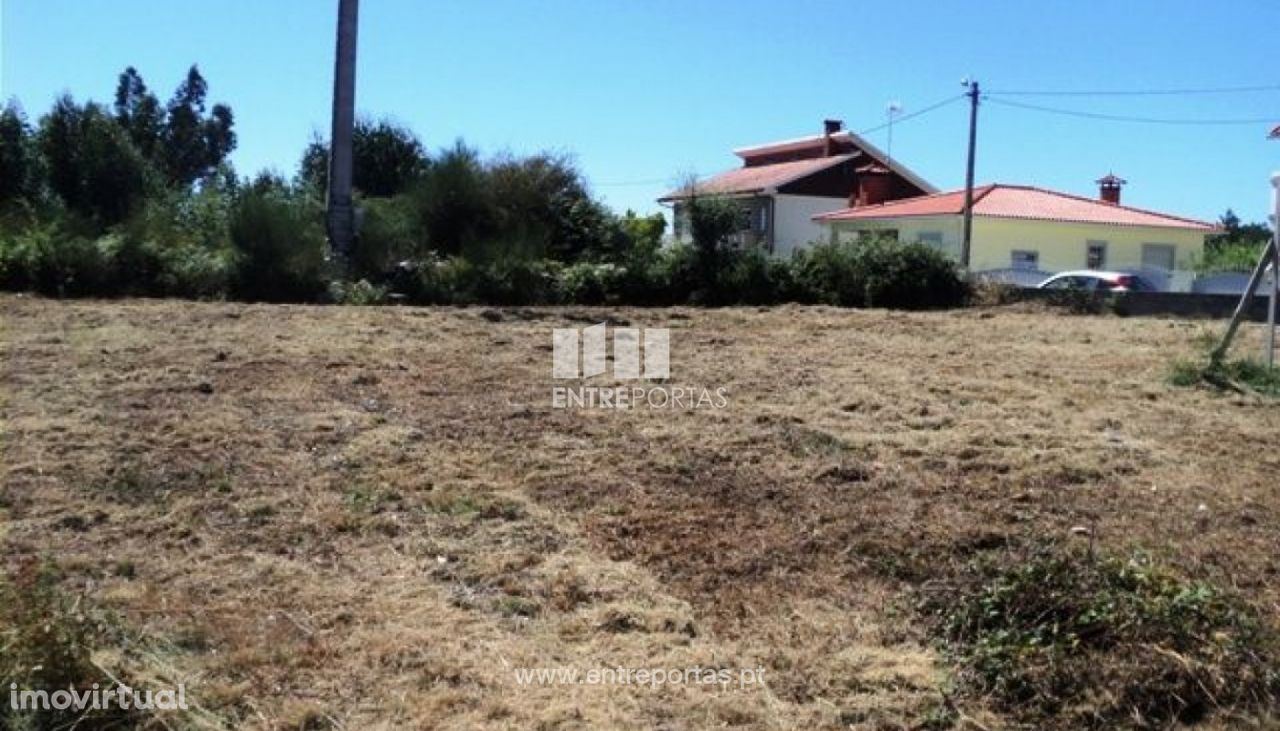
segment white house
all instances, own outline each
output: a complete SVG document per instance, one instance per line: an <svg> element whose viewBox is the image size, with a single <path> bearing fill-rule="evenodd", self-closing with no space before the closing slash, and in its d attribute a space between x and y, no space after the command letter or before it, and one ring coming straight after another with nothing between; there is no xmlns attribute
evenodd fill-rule
<svg viewBox="0 0 1280 731"><path fill-rule="evenodd" d="M817 216L855 206L867 206L934 193L938 190L899 162L893 160L858 135L844 129L840 120L826 120L821 135L743 148L733 151L742 161L742 167L696 182L693 187L672 191L658 200L673 207L673 231L677 241L690 242L686 202L695 195L730 197L741 202L743 211L742 228L737 241L742 245L757 245L776 255L788 256L795 250L829 235Z"/></svg>

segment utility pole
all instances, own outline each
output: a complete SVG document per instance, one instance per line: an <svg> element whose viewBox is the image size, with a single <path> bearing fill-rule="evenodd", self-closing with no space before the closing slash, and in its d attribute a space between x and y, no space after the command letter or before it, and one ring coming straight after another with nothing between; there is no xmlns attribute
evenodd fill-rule
<svg viewBox="0 0 1280 731"><path fill-rule="evenodd" d="M962 268L966 270L970 267L972 239L972 226L974 187L978 110L980 99L980 86L977 80L966 79L961 83L970 89L967 94L970 99L970 121L966 178L963 230L963 236L960 263Z"/></svg>
<svg viewBox="0 0 1280 731"><path fill-rule="evenodd" d="M327 206L327 225L331 248L344 268L352 253L355 236L355 213L353 201L353 144L355 113L356 73L358 26L358 0L339 0L332 120L331 148L329 166Z"/></svg>

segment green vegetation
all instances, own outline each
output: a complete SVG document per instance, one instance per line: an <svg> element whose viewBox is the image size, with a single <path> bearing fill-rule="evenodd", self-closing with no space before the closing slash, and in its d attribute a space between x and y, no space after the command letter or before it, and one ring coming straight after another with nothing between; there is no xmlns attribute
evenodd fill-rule
<svg viewBox="0 0 1280 731"><path fill-rule="evenodd" d="M16 684L19 690L64 690L71 686L83 692L97 683L103 688L115 687L115 681L91 660L91 650L104 645L118 646L122 640L120 628L106 616L88 609L58 588L56 571L33 560L22 565L13 577L0 576L0 684L8 691L10 684ZM7 699L0 707L0 728L32 731L75 727L81 729L122 729L143 727L145 718L141 712L112 709L62 710L44 709L36 711L14 709Z"/></svg>
<svg viewBox="0 0 1280 731"><path fill-rule="evenodd" d="M113 107L62 97L34 126L14 102L0 111L0 288L64 297L160 296L282 302L493 304L767 305L786 302L909 308L953 307L965 301L968 289L953 265L926 246L883 241L860 244L822 244L792 260L776 259L736 241L743 214L738 201L702 195L687 202L692 242L664 247L664 217L614 214L595 198L572 160L562 155L502 156L487 160L460 141L432 155L410 129L385 121L360 120L355 132L356 186L361 219L353 258L340 267L329 260L323 214L328 145L318 138L308 146L292 181L270 172L242 179L226 161L235 146L234 115L227 105L207 107L208 85L194 66L165 105L151 92L135 68L121 73Z"/></svg>
<svg viewBox="0 0 1280 731"><path fill-rule="evenodd" d="M1268 367L1259 361L1250 359L1224 359L1207 363L1189 360L1181 360L1174 363L1169 374L1170 384L1181 387L1194 387L1203 385L1219 390L1241 393L1252 393L1280 399L1280 369Z"/></svg>
<svg viewBox="0 0 1280 731"><path fill-rule="evenodd" d="M924 309L956 306L968 297L967 286L952 261L932 247L920 243L901 244L891 239L878 238L863 242L835 243L815 246L798 256L795 265L797 279L810 295L820 302L834 305Z"/></svg>
<svg viewBox="0 0 1280 731"><path fill-rule="evenodd" d="M1176 722L1193 722L1212 712L1226 714L1274 709L1280 698L1280 641L1255 610L1230 594L1208 584L1184 579L1141 555L1130 557L1096 556L1080 551L1044 550L1022 560L973 566L956 590L930 604L937 619L936 628L946 650L959 667L958 680L965 690L991 698L999 707L1040 728L1165 728Z"/></svg>
<svg viewBox="0 0 1280 731"><path fill-rule="evenodd" d="M1273 234L1266 223L1254 223L1244 224L1230 208L1221 218L1219 223L1224 233L1206 240L1205 254L1192 262L1192 269L1202 273L1251 271L1255 268L1263 250Z"/></svg>

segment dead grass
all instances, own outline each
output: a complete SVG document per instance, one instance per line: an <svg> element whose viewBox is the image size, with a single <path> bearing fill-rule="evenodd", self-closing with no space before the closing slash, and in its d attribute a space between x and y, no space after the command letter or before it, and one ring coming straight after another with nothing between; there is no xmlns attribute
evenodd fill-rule
<svg viewBox="0 0 1280 731"><path fill-rule="evenodd" d="M802 308L683 310L328 308L151 302L64 303L6 296L4 307L4 482L0 492L0 540L10 561L51 556L63 569L63 589L118 613L136 629L178 646L171 663L206 710L238 728L338 728L1000 728L1010 722L978 697L952 695L951 670L932 649L910 598L975 558L1041 541L1146 552L1181 575L1231 589L1267 618L1280 614L1278 411L1258 399L1174 388L1166 383L1168 365L1212 325L1172 321L1063 316L1035 310L987 309L925 314ZM722 411L558 411L550 408L550 329L603 320L672 328L672 384L727 389L731 405ZM518 686L513 670L522 667L688 667L767 668L765 687Z"/></svg>

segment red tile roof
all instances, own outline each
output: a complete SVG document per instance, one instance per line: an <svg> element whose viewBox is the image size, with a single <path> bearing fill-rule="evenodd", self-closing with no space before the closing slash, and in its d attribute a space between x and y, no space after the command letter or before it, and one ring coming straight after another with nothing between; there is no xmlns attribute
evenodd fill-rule
<svg viewBox="0 0 1280 731"><path fill-rule="evenodd" d="M1125 206L1112 204L1103 201L1027 186L996 184L974 188L974 216L1114 225L1193 229L1207 232L1216 230L1216 225L1207 222ZM841 221L948 215L961 215L964 209L964 191L960 190L875 205L848 209L815 217L821 221Z"/></svg>
<svg viewBox="0 0 1280 731"><path fill-rule="evenodd" d="M726 195L758 193L781 186L845 162L858 156L856 153L759 166L735 169L698 182L697 193L707 195ZM666 194L658 200L665 201L687 197L690 192L687 187Z"/></svg>

